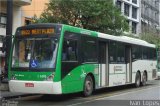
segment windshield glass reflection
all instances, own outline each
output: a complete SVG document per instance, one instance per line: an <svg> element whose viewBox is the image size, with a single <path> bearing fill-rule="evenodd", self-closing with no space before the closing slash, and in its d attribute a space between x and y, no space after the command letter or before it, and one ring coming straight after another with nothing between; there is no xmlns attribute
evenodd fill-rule
<svg viewBox="0 0 160 106"><path fill-rule="evenodd" d="M24 68L22 67L29 68L55 68L55 64L57 48L57 39L55 38L29 38L25 39L17 39L15 46L14 52L13 54L13 58L12 67L17 68Z"/></svg>

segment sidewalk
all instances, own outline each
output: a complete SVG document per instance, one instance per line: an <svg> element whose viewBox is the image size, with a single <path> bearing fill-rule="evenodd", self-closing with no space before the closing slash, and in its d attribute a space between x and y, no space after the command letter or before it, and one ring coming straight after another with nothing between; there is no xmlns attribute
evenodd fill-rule
<svg viewBox="0 0 160 106"><path fill-rule="evenodd" d="M7 91L0 91L0 99L5 98L9 99L10 98L15 98L21 96L26 96L30 94L20 93L14 93Z"/></svg>
<svg viewBox="0 0 160 106"><path fill-rule="evenodd" d="M8 83L1 83L0 86L0 99L5 98L9 98L7 99L21 96L26 96L31 94L21 93L16 93L10 92L8 87Z"/></svg>

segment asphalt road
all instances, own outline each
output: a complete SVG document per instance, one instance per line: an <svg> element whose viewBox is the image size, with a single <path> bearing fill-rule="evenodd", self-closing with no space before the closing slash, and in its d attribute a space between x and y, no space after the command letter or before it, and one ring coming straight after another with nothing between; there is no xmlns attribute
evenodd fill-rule
<svg viewBox="0 0 160 106"><path fill-rule="evenodd" d="M160 106L160 80L153 80L155 81L147 82L149 83L145 86L137 88L134 87L134 85L131 85L116 87L107 88L95 91L92 96L84 98L80 93L75 94L61 95L38 95L25 97L15 98L7 101L13 101L17 103L17 106Z"/></svg>

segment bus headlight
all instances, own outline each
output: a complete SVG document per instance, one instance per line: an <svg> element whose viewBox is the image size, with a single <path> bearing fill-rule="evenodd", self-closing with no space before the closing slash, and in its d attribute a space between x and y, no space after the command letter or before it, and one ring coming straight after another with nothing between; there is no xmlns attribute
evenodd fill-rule
<svg viewBox="0 0 160 106"><path fill-rule="evenodd" d="M48 76L46 80L49 81L53 81L54 75L55 74L52 74Z"/></svg>

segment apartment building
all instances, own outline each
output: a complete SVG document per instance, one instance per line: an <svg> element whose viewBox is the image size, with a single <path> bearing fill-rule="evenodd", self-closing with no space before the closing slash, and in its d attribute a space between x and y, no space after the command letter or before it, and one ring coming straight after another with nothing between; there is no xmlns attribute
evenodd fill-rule
<svg viewBox="0 0 160 106"><path fill-rule="evenodd" d="M142 33L147 33L145 32L149 33L147 32L152 33L159 34L160 28L159 30L160 26L160 0L141 0L141 17L142 15L141 19L142 27L141 25Z"/></svg>
<svg viewBox="0 0 160 106"><path fill-rule="evenodd" d="M27 25L31 23L32 19L34 16L35 14L38 18L44 10L45 8L46 10L46 3L49 3L49 0L32 0L32 1L31 5L27 5L22 7L22 25Z"/></svg>
<svg viewBox="0 0 160 106"><path fill-rule="evenodd" d="M137 35L141 32L141 17L140 19L141 15L141 7L140 9L141 4L140 0L114 0L115 6L116 4L119 9L120 9L122 14L127 18L127 21L130 27L130 31L129 32L134 34Z"/></svg>
<svg viewBox="0 0 160 106"><path fill-rule="evenodd" d="M160 0L114 0L115 6L116 4L118 8L119 7L123 15L127 18L129 26L130 26L130 32L136 35L147 33L153 33L158 35L159 33L160 35Z"/></svg>
<svg viewBox="0 0 160 106"><path fill-rule="evenodd" d="M29 5L31 4L32 0L13 0L13 27L12 25L13 31L13 35L15 32L16 28L22 25L21 19L22 17L21 18L22 14L22 6ZM0 3L0 35L6 35L6 26L7 22L6 24L7 20L7 0L1 0Z"/></svg>

